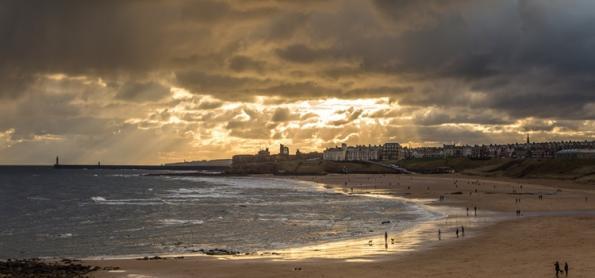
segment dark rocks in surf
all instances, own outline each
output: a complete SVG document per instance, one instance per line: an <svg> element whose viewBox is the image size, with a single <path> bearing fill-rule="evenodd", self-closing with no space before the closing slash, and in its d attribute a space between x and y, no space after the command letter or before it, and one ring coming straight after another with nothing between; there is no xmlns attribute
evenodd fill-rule
<svg viewBox="0 0 595 278"><path fill-rule="evenodd" d="M0 261L0 277L79 277L87 277L88 274L94 271L102 270L102 268L95 266L90 266L81 264L74 260L66 259L59 261L47 261L36 258L30 259L9 259L5 261Z"/></svg>
<svg viewBox="0 0 595 278"><path fill-rule="evenodd" d="M241 253L237 251L223 249L215 248L216 249L211 249L207 250L201 249L199 251L207 255L240 255Z"/></svg>

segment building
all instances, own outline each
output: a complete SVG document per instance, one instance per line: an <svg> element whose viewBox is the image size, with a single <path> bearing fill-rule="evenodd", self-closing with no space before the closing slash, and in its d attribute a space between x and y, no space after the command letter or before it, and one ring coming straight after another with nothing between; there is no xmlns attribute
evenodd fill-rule
<svg viewBox="0 0 595 278"><path fill-rule="evenodd" d="M280 144L279 149L279 154L271 155L268 148L261 150L255 155L237 155L232 158L233 163L274 161L293 160L320 159L334 161L375 161L384 160L397 161L403 159L420 159L459 158L482 159L494 159L501 158L524 159L582 158L586 159L595 157L595 141L558 141L537 143L531 142L527 136L526 143L477 145L466 145L458 146L454 144L435 147L404 148L398 143L386 143L382 145L364 145L348 146L344 143L339 146L325 149L323 153L314 152L305 154L296 150L296 155L290 155L288 146Z"/></svg>
<svg viewBox="0 0 595 278"><path fill-rule="evenodd" d="M595 159L595 149L565 149L567 150L563 150L556 152L555 156L556 158L569 159Z"/></svg>
<svg viewBox="0 0 595 278"><path fill-rule="evenodd" d="M417 148L409 149L407 156L409 158L423 159L436 158L442 158L444 157L444 153L442 149L443 148L433 147L419 147L421 148Z"/></svg>
<svg viewBox="0 0 595 278"><path fill-rule="evenodd" d="M362 145L353 146L347 147L346 152L346 156L345 160L350 161L368 161L372 160L374 161L381 160L383 150L381 146L377 146L367 145L369 146Z"/></svg>
<svg viewBox="0 0 595 278"><path fill-rule="evenodd" d="M268 148L261 150L257 153L256 157L258 161L266 161L271 160L271 156Z"/></svg>
<svg viewBox="0 0 595 278"><path fill-rule="evenodd" d="M399 143L387 143L383 145L364 145L348 146L342 143L341 147L327 148L323 153L323 160L340 161L369 161L392 160L397 160L404 159L405 155Z"/></svg>
<svg viewBox="0 0 595 278"><path fill-rule="evenodd" d="M235 155L232 158L232 165L236 165L244 163L253 162L259 162L272 161L275 157L271 156L268 148L264 149L260 149L256 155L249 155L245 154Z"/></svg>
<svg viewBox="0 0 595 278"><path fill-rule="evenodd" d="M401 147L399 143L385 143L382 148L382 160L391 160L396 161L401 160L405 158L405 154L402 147Z"/></svg>
<svg viewBox="0 0 595 278"><path fill-rule="evenodd" d="M346 160L347 146L344 142L341 146L342 147L327 148L323 153L323 160L340 161L344 161Z"/></svg>
<svg viewBox="0 0 595 278"><path fill-rule="evenodd" d="M289 154L289 147L282 144L280 144L280 147L279 156L287 156L288 158Z"/></svg>

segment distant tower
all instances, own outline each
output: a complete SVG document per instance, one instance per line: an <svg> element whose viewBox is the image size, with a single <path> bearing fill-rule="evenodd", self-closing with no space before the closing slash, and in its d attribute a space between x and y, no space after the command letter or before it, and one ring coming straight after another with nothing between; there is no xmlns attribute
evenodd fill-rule
<svg viewBox="0 0 595 278"><path fill-rule="evenodd" d="M528 133L526 139L526 144L530 144L530 138Z"/></svg>
<svg viewBox="0 0 595 278"><path fill-rule="evenodd" d="M279 155L284 156L288 156L289 154L289 148L286 146L282 144L280 144L280 148Z"/></svg>
<svg viewBox="0 0 595 278"><path fill-rule="evenodd" d="M56 156L55 166L59 166L59 158L60 157Z"/></svg>

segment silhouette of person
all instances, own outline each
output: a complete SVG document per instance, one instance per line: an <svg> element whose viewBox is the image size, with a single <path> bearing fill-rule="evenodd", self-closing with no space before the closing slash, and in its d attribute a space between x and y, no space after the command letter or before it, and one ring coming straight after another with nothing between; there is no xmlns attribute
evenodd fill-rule
<svg viewBox="0 0 595 278"><path fill-rule="evenodd" d="M441 231L439 228L438 233L438 239L441 240Z"/></svg>
<svg viewBox="0 0 595 278"><path fill-rule="evenodd" d="M557 260L554 265L555 267L555 271L556 277L559 277L560 267L559 263Z"/></svg>
<svg viewBox="0 0 595 278"><path fill-rule="evenodd" d="M464 226L461 226L461 231L463 238L465 235L465 233Z"/></svg>
<svg viewBox="0 0 595 278"><path fill-rule="evenodd" d="M460 229L456 228L456 237L459 238L459 230Z"/></svg>
<svg viewBox="0 0 595 278"><path fill-rule="evenodd" d="M466 208L467 216L469 216L469 207Z"/></svg>
<svg viewBox="0 0 595 278"><path fill-rule="evenodd" d="M477 208L478 207L474 206L474 216L477 216Z"/></svg>
<svg viewBox="0 0 595 278"><path fill-rule="evenodd" d="M565 262L564 267L565 275L568 276L569 267L567 262Z"/></svg>

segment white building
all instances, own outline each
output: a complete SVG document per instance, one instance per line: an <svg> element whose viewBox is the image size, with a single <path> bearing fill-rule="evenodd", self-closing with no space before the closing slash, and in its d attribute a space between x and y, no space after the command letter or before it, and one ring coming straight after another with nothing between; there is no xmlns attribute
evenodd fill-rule
<svg viewBox="0 0 595 278"><path fill-rule="evenodd" d="M348 147L346 151L346 161L362 161L377 160L381 160L382 156L382 146L373 146L369 145L367 146L358 146Z"/></svg>
<svg viewBox="0 0 595 278"><path fill-rule="evenodd" d="M341 147L330 148L326 149L323 153L323 160L340 161L361 161L380 160L382 159L384 150L382 146L374 146L370 145L366 146L365 145L349 146L342 144Z"/></svg>
<svg viewBox="0 0 595 278"><path fill-rule="evenodd" d="M347 145L343 143L341 147L330 148L326 149L323 153L323 160L340 161L345 161L346 159Z"/></svg>

